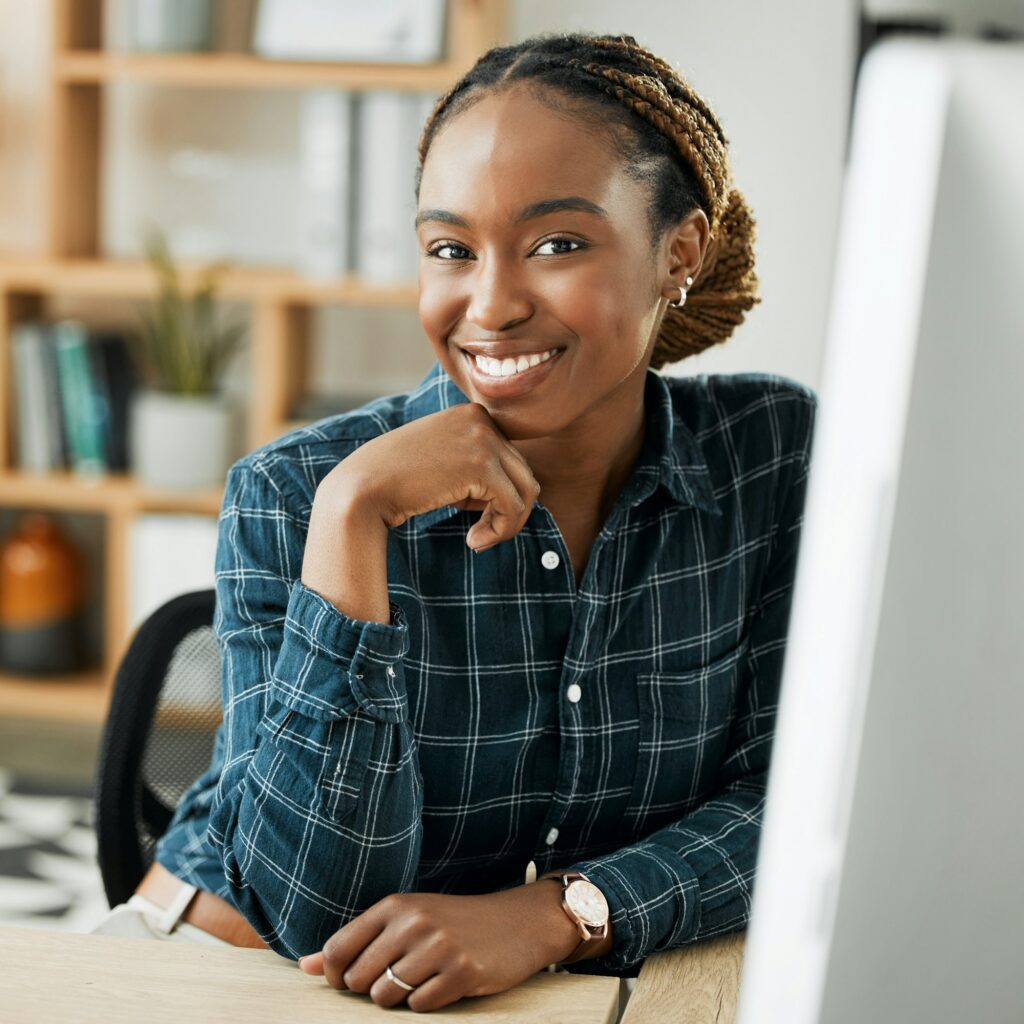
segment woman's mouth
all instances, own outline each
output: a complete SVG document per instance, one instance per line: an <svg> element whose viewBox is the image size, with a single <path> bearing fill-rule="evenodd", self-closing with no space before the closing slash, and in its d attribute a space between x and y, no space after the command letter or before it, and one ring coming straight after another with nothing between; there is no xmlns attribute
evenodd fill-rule
<svg viewBox="0 0 1024 1024"><path fill-rule="evenodd" d="M553 348L545 352L526 355L515 358L497 359L472 354L466 350L462 350L469 367L473 383L477 390L485 396L499 399L517 397L530 391L549 375L565 349Z"/></svg>

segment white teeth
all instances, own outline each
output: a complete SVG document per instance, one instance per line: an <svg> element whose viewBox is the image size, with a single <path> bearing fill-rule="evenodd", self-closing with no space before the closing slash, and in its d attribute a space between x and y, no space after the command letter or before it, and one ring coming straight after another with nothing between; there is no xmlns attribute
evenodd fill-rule
<svg viewBox="0 0 1024 1024"><path fill-rule="evenodd" d="M503 377L514 375L549 359L557 352L556 348L544 353L524 355L514 359L510 357L500 360L478 355L473 356L477 367L488 376Z"/></svg>

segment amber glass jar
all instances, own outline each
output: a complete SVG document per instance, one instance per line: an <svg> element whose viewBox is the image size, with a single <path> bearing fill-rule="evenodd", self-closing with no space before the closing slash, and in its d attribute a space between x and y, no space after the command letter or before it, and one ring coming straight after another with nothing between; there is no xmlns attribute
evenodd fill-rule
<svg viewBox="0 0 1024 1024"><path fill-rule="evenodd" d="M86 575L83 555L53 517L43 512L29 512L21 515L14 527L0 542L0 667L7 671L33 675L46 675L80 670L85 667L84 618L86 595Z"/></svg>

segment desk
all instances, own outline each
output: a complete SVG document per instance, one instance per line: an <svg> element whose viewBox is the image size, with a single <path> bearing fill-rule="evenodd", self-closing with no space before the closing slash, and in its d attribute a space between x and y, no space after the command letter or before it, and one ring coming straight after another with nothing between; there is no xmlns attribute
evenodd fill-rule
<svg viewBox="0 0 1024 1024"><path fill-rule="evenodd" d="M663 1024L670 1021L674 1024L734 1024L737 1006L742 960L746 936L746 931L718 937L670 951L654 954L646 959L638 975L635 989L629 999L620 1024Z"/></svg>
<svg viewBox="0 0 1024 1024"><path fill-rule="evenodd" d="M13 1024L47 1024L51 1022L156 1024L173 1021L177 1024L265 1024L299 1020L305 1024L377 1024L398 1018L421 1022L457 1018L487 1024L535 1024L539 1021L557 1021L561 1024L611 1024L617 1012L620 982L614 978L540 972L509 991L489 996L468 998L428 1014L417 1014L405 1007L380 1008L366 995L333 989L321 978L304 975L295 964L271 951L196 945L119 937L0 927L0 1018Z"/></svg>

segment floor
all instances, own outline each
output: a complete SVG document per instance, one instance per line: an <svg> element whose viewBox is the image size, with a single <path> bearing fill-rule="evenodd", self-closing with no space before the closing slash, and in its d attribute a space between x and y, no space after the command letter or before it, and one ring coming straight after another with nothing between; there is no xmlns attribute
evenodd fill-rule
<svg viewBox="0 0 1024 1024"><path fill-rule="evenodd" d="M96 843L92 825L91 786L88 782L16 775L9 769L0 768L0 926L32 927L81 932L89 931L108 909L96 860Z"/></svg>

